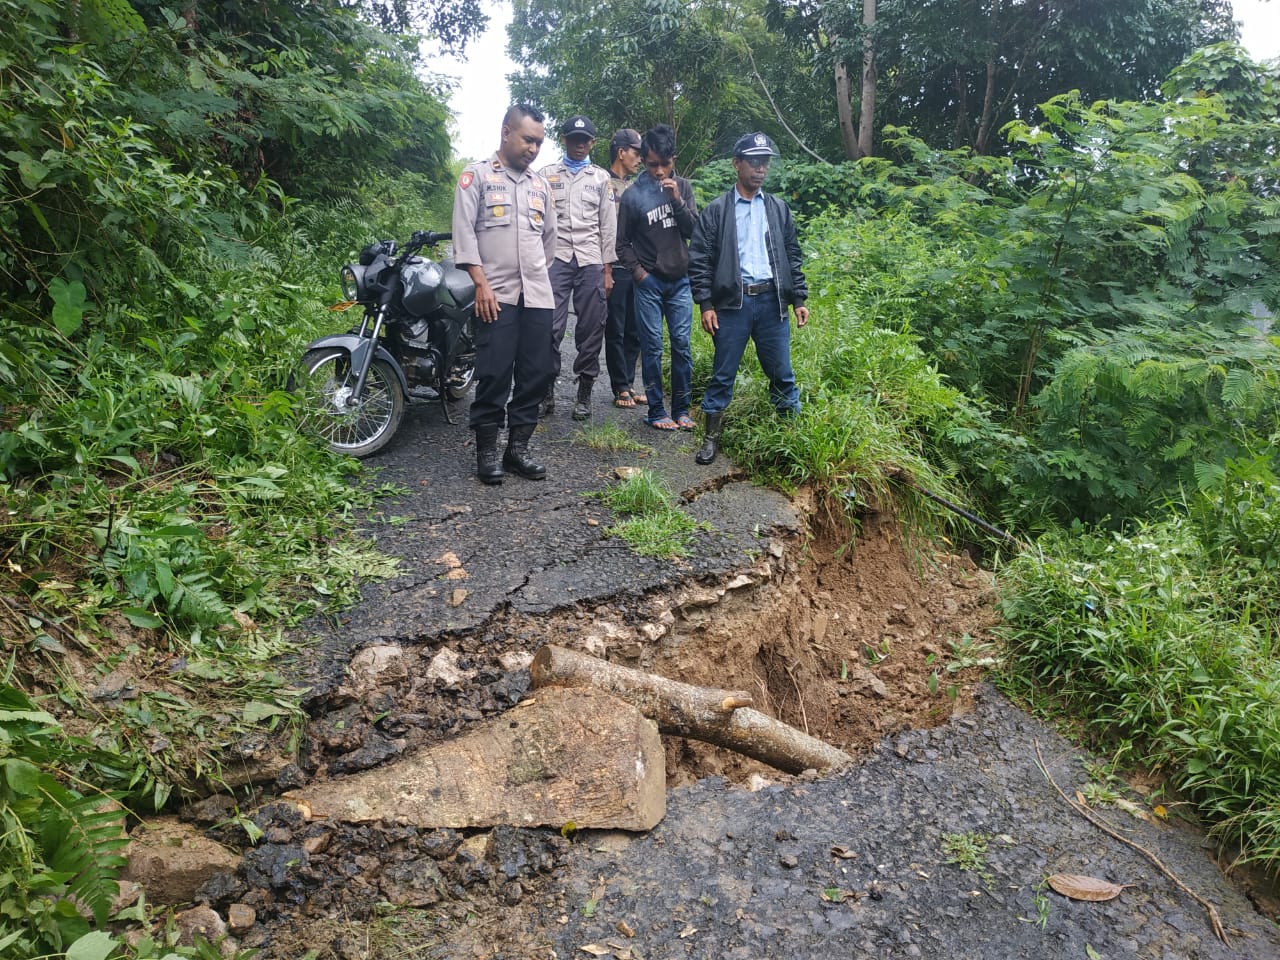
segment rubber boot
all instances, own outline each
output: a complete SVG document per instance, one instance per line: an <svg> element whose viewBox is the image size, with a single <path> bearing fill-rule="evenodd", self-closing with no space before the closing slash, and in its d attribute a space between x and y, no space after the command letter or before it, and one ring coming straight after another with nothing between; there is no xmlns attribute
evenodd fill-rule
<svg viewBox="0 0 1280 960"><path fill-rule="evenodd" d="M535 428L529 425L524 426L514 426L509 429L508 443L502 461L502 466L509 471L531 480L540 480L546 477L546 468L528 455L528 444Z"/></svg>
<svg viewBox="0 0 1280 960"><path fill-rule="evenodd" d="M548 388L547 392L539 407L539 418L545 418L551 415L555 409L555 382L554 379Z"/></svg>
<svg viewBox="0 0 1280 960"><path fill-rule="evenodd" d="M504 476L503 467L499 460L497 447L499 426L491 424L475 426L477 461L477 475L483 483L493 485L502 484Z"/></svg>
<svg viewBox="0 0 1280 960"><path fill-rule="evenodd" d="M591 412L590 404L593 380L585 377L579 379L578 383L577 398L572 411L572 418L577 421L589 419Z"/></svg>
<svg viewBox="0 0 1280 960"><path fill-rule="evenodd" d="M705 418L705 436L704 443L695 456L696 463L703 465L709 465L715 460L718 452L718 445L721 434L723 413L706 413Z"/></svg>

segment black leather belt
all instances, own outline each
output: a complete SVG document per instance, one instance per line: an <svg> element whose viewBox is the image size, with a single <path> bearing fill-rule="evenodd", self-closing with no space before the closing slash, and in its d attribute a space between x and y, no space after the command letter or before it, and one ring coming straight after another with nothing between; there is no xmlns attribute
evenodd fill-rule
<svg viewBox="0 0 1280 960"><path fill-rule="evenodd" d="M754 283L742 283L742 293L747 296L754 296L775 291L775 283L771 280Z"/></svg>

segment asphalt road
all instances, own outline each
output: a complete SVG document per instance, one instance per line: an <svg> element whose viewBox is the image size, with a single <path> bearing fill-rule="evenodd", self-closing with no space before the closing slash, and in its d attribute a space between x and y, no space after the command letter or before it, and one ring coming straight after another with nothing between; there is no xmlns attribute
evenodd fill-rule
<svg viewBox="0 0 1280 960"><path fill-rule="evenodd" d="M699 466L692 460L700 441L696 434L661 432L645 425L642 408L615 408L606 383L597 382L590 421L576 422L569 416L576 387L569 376L560 377L556 412L540 425L530 449L547 466L547 479L533 482L509 475L503 484L489 487L476 480L473 435L466 425L466 401L451 408L456 424L448 424L437 400L414 400L391 447L366 461L366 482L394 484L405 492L382 501L363 525L383 553L401 560L399 576L365 587L361 604L329 622L318 618L303 626L322 641L308 653L301 678L320 697L339 678L351 651L375 641L426 643L478 627L504 606L534 614L715 575L749 565L773 532L796 532L802 522L786 497L736 477L731 463L721 456L712 466ZM711 527L696 533L693 556L675 561L638 557L627 544L606 534L614 516L593 494L617 482L617 467L640 467L658 472L684 501L683 509ZM644 449L611 453L585 444L583 437L606 423L617 424ZM566 345L565 370L572 363L572 347Z"/></svg>

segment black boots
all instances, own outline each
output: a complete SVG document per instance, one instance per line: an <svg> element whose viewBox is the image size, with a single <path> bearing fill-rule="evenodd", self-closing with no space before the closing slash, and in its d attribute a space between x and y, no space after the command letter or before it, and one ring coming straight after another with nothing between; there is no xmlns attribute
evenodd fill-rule
<svg viewBox="0 0 1280 960"><path fill-rule="evenodd" d="M547 392L540 404L539 409L539 418L545 418L552 414L555 409L555 382L553 378L551 385L548 388Z"/></svg>
<svg viewBox="0 0 1280 960"><path fill-rule="evenodd" d="M587 420L591 415L590 402L593 380L583 377L578 382L577 398L572 411L572 418L577 421Z"/></svg>
<svg viewBox="0 0 1280 960"><path fill-rule="evenodd" d="M545 467L531 458L528 453L528 444L535 428L532 424L523 426L513 426L509 428L508 443L502 461L502 467L527 479L534 480L544 479L546 475Z"/></svg>
<svg viewBox="0 0 1280 960"><path fill-rule="evenodd" d="M705 418L705 440L695 457L696 463L703 465L711 464L716 458L718 451L718 444L721 434L723 413L706 413Z"/></svg>
<svg viewBox="0 0 1280 960"><path fill-rule="evenodd" d="M492 485L501 484L505 475L497 451L497 440L500 427L496 425L476 425L475 430L477 461L477 475L482 482Z"/></svg>

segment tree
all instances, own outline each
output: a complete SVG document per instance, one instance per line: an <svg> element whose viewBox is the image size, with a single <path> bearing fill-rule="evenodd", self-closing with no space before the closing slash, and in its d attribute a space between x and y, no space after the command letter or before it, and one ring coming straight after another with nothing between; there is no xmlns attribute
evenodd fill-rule
<svg viewBox="0 0 1280 960"><path fill-rule="evenodd" d="M510 79L514 98L539 105L556 121L577 113L589 114L602 132L626 125L642 130L657 122L669 123L678 133L680 169L688 172L718 153L724 155L738 135L754 128L778 134L780 125L766 93L767 83L754 61L758 55L745 38L770 40L761 3L724 0L618 0L610 5L582 0L516 0L509 45L511 57L522 69ZM776 61L772 51L758 58L767 72ZM803 64L793 64L792 73L803 68Z"/></svg>
<svg viewBox="0 0 1280 960"><path fill-rule="evenodd" d="M833 71L835 107L852 131L852 86L840 80L856 62L864 67L859 121L872 109L879 124L907 127L933 145L971 146L979 154L1001 150L995 135L1008 120L1030 116L1036 104L1068 90L1079 89L1084 99L1143 99L1155 95L1166 73L1197 47L1236 37L1228 0L877 0L770 0L790 16L773 15L776 22L786 22L794 39L807 38L818 65ZM865 155L847 134L844 147L848 156Z"/></svg>

